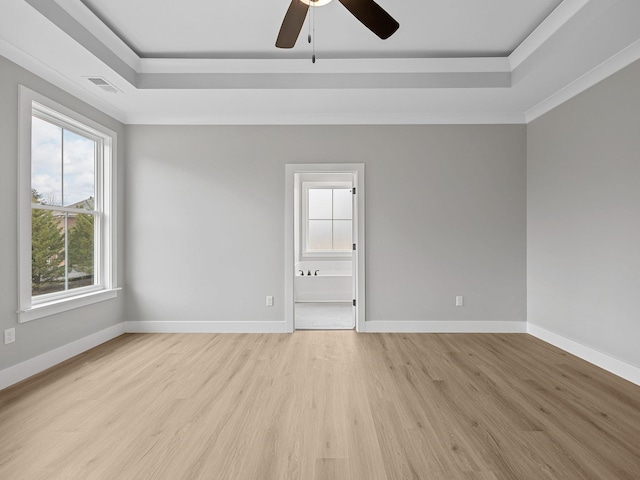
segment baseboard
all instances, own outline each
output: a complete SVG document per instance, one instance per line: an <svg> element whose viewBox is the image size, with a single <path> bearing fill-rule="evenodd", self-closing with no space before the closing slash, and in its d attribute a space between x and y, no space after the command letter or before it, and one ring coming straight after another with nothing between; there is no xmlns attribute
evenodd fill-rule
<svg viewBox="0 0 640 480"><path fill-rule="evenodd" d="M527 333L526 323L522 321L365 321L365 332L370 333Z"/></svg>
<svg viewBox="0 0 640 480"><path fill-rule="evenodd" d="M557 347L605 370L640 386L640 368L613 357L556 333L533 324L527 323L527 332L531 335L545 342Z"/></svg>
<svg viewBox="0 0 640 480"><path fill-rule="evenodd" d="M125 333L286 333L285 322L223 322L201 321L172 322L150 321L139 322L131 321L118 324L0 371L0 390L8 387ZM635 384L640 386L640 368L533 324L519 321L365 321L365 331L371 333L527 333Z"/></svg>
<svg viewBox="0 0 640 480"><path fill-rule="evenodd" d="M23 362L0 371L0 390L10 386L86 351L121 335L125 333L124 323L120 323L45 353Z"/></svg>
<svg viewBox="0 0 640 480"><path fill-rule="evenodd" d="M259 321L233 322L231 321L125 321L124 326L126 333L286 333L286 327L285 322Z"/></svg>

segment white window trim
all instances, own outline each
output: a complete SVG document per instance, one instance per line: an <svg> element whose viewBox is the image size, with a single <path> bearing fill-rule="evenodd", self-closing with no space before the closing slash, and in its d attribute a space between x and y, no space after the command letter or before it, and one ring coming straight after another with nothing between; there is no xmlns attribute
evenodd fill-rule
<svg viewBox="0 0 640 480"><path fill-rule="evenodd" d="M352 258L352 251L310 251L308 247L309 239L309 221L308 214L309 210L308 201L308 190L313 188L336 189L351 189L353 185L349 182L340 182L316 181L312 182L308 181L302 181L301 204L302 225L301 232L301 247L300 252L301 256L308 259L313 257L326 259L327 258Z"/></svg>
<svg viewBox="0 0 640 480"><path fill-rule="evenodd" d="M34 91L19 85L18 138L18 248L19 300L18 321L22 323L117 297L117 257L116 184L117 136L115 132ZM32 299L31 272L31 160L32 117L34 106L41 112L79 129L82 134L100 138L103 144L102 153L102 169L96 172L96 183L102 198L101 228L99 232L98 265L96 274L99 278L97 285L54 294L43 295L36 299Z"/></svg>

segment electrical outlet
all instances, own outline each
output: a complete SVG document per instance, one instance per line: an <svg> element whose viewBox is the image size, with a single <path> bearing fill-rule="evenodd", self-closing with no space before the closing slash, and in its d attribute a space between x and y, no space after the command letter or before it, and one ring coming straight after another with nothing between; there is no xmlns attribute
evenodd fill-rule
<svg viewBox="0 0 640 480"><path fill-rule="evenodd" d="M463 296L456 296L455 303L456 306L459 307L463 306L464 302L463 301Z"/></svg>
<svg viewBox="0 0 640 480"><path fill-rule="evenodd" d="M15 342L16 337L15 334L15 328L4 329L4 342L5 344L9 344Z"/></svg>
<svg viewBox="0 0 640 480"><path fill-rule="evenodd" d="M266 306L270 306L269 307L273 306L274 298L273 296L266 296Z"/></svg>

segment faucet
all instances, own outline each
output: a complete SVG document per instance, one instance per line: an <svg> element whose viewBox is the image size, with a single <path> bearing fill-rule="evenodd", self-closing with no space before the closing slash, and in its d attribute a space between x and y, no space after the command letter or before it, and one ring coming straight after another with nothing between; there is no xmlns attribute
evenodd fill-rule
<svg viewBox="0 0 640 480"><path fill-rule="evenodd" d="M304 271L302 270L298 270L298 271L302 277L303 275L304 277Z"/></svg>
<svg viewBox="0 0 640 480"><path fill-rule="evenodd" d="M307 275L310 276L311 274L310 270L308 270Z"/></svg>
<svg viewBox="0 0 640 480"><path fill-rule="evenodd" d="M314 275L315 276L317 276L317 274L319 271L320 270L315 270Z"/></svg>

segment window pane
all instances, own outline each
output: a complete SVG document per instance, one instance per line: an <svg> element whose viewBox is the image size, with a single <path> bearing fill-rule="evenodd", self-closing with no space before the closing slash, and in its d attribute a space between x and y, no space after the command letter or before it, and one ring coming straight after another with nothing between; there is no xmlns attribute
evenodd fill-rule
<svg viewBox="0 0 640 480"><path fill-rule="evenodd" d="M55 205L61 205L62 199L62 128L40 119L36 117L32 117L31 174L32 203Z"/></svg>
<svg viewBox="0 0 640 480"><path fill-rule="evenodd" d="M333 219L352 219L352 194L350 189L333 189Z"/></svg>
<svg viewBox="0 0 640 480"><path fill-rule="evenodd" d="M309 236L308 240L309 246L309 250L332 250L332 220L309 220Z"/></svg>
<svg viewBox="0 0 640 480"><path fill-rule="evenodd" d="M96 142L65 129L64 134L63 175L64 188L63 193L63 205L73 207L92 210L96 207L94 206L95 186L95 160Z"/></svg>
<svg viewBox="0 0 640 480"><path fill-rule="evenodd" d="M336 251L347 251L352 249L352 220L335 220L333 226L333 249Z"/></svg>
<svg viewBox="0 0 640 480"><path fill-rule="evenodd" d="M332 219L332 189L308 189L308 203L309 219Z"/></svg>
<svg viewBox="0 0 640 480"><path fill-rule="evenodd" d="M47 210L32 209L32 295L37 295L65 290L64 274L65 270L64 263L65 258L64 219L64 215Z"/></svg>
<svg viewBox="0 0 640 480"><path fill-rule="evenodd" d="M94 284L95 259L94 250L95 224L94 216L89 214L68 214L68 267L69 289L81 287Z"/></svg>

